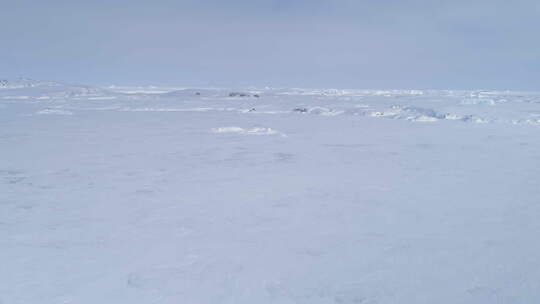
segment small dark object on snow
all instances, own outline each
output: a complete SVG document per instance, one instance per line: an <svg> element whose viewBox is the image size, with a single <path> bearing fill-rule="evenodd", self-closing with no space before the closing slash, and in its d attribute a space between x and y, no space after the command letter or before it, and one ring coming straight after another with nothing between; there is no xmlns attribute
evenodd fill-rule
<svg viewBox="0 0 540 304"><path fill-rule="evenodd" d="M249 96L249 95L245 93L235 92L231 92L230 94L229 92L229 97L244 97Z"/></svg>
<svg viewBox="0 0 540 304"><path fill-rule="evenodd" d="M294 112L305 113L309 112L308 111L308 109L306 108L297 108L293 109Z"/></svg>
<svg viewBox="0 0 540 304"><path fill-rule="evenodd" d="M254 112L257 110L255 108L251 108L248 112Z"/></svg>
<svg viewBox="0 0 540 304"><path fill-rule="evenodd" d="M240 92L231 92L230 94L229 92L229 97L245 97L249 96L249 94Z"/></svg>
<svg viewBox="0 0 540 304"><path fill-rule="evenodd" d="M253 97L258 98L261 96L257 94L254 94Z"/></svg>
<svg viewBox="0 0 540 304"><path fill-rule="evenodd" d="M196 92L195 95L200 96L202 94L200 92Z"/></svg>

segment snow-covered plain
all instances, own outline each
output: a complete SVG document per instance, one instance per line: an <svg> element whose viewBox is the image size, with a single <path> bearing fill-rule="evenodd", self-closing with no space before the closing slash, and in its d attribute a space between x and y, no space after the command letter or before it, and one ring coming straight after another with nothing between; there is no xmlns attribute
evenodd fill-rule
<svg viewBox="0 0 540 304"><path fill-rule="evenodd" d="M237 90L111 87L103 88L19 79L0 83L0 304L55 303L284 303L431 303L540 303L540 93L477 91L415 91L268 89Z"/></svg>

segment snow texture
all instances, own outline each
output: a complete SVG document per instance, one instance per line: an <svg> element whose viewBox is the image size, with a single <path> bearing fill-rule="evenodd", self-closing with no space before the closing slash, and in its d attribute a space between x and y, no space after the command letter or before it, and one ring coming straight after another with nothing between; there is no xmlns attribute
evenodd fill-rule
<svg viewBox="0 0 540 304"><path fill-rule="evenodd" d="M391 90L211 89L112 87L103 88L22 79L0 82L0 304L114 303L310 303L370 304L379 303L540 303L540 94L524 92Z"/></svg>

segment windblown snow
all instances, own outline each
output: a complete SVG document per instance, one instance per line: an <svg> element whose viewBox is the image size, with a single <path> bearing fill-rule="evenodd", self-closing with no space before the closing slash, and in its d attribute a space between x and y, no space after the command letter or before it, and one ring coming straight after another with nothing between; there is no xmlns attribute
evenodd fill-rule
<svg viewBox="0 0 540 304"><path fill-rule="evenodd" d="M499 91L355 90L166 88L112 86L104 88L25 79L0 80L0 304L55 303L342 303L539 303L540 294L540 93Z"/></svg>

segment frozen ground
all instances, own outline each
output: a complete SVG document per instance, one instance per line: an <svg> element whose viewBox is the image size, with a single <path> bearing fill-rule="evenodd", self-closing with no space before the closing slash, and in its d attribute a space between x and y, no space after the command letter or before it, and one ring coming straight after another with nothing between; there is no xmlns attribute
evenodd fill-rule
<svg viewBox="0 0 540 304"><path fill-rule="evenodd" d="M480 91L401 91L268 89L240 90L106 87L100 88L22 79L0 83L0 304L112 303L310 303L370 304L375 303L540 303L540 94Z"/></svg>

